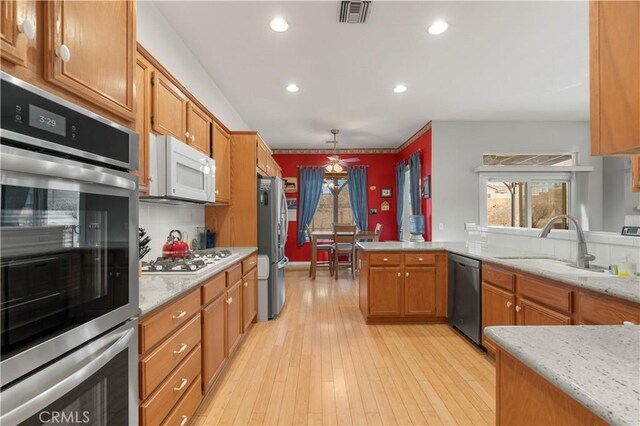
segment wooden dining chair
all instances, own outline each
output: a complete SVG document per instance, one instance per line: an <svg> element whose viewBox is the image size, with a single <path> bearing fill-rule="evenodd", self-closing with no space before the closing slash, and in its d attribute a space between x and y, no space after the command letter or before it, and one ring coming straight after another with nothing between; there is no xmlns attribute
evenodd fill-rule
<svg viewBox="0 0 640 426"><path fill-rule="evenodd" d="M344 224L334 224L334 243L333 245L334 249L333 256L334 254L333 270L335 279L338 279L338 275L341 265L345 267L342 269L351 268L352 278L355 279L356 272L355 270L356 248L356 225ZM347 262L340 263L340 255L346 255L348 259Z"/></svg>
<svg viewBox="0 0 640 426"><path fill-rule="evenodd" d="M316 272L318 267L328 267L331 276L333 276L333 251L334 249L332 241L319 241L313 234L309 226L307 224L306 229L311 247L311 259L309 271L309 275L314 281L316 278ZM327 253L328 260L324 261L317 261L318 253Z"/></svg>
<svg viewBox="0 0 640 426"><path fill-rule="evenodd" d="M381 233L383 226L383 224L379 223L377 223L374 229L374 235L373 240L374 242L378 242L380 239Z"/></svg>

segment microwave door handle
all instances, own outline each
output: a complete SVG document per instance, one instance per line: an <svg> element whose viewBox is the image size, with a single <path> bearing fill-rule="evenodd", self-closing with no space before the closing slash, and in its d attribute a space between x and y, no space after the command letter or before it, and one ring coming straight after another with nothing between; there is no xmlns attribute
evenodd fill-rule
<svg viewBox="0 0 640 426"><path fill-rule="evenodd" d="M47 369L42 370L41 374L37 373L23 382L17 384L16 387L27 386L28 392L34 392L30 397L21 392L24 403L3 414L0 418L1 424L17 424L27 419L40 410L48 406L81 384L112 360L115 356L127 348L134 334L134 329L130 328L114 336L109 340L118 339L113 343L100 349L98 353L90 352L83 360L93 358L78 370L76 361L67 366L69 373L66 378L56 383L46 383L46 373ZM54 363L50 368L66 367ZM6 392L8 396L2 396L11 398L11 387ZM30 379L38 380L37 387Z"/></svg>
<svg viewBox="0 0 640 426"><path fill-rule="evenodd" d="M3 146L2 154L0 158L0 167L4 170L49 177L56 177L76 181L93 183L120 188L131 191L136 189L136 181L134 176L119 176L114 173L95 170L94 166L88 166L77 162L23 150L7 148Z"/></svg>

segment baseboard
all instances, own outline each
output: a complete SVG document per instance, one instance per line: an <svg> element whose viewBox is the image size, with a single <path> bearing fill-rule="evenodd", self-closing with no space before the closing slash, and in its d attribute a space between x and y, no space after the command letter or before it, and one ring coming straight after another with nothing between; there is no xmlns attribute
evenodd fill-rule
<svg viewBox="0 0 640 426"><path fill-rule="evenodd" d="M310 262L308 261L297 261L295 262L289 262L285 268L285 269L290 270L308 270L310 267Z"/></svg>

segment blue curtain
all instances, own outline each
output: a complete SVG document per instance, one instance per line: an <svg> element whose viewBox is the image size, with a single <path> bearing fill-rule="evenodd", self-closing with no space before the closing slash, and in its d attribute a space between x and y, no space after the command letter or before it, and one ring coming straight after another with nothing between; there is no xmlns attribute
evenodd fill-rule
<svg viewBox="0 0 640 426"><path fill-rule="evenodd" d="M410 175L410 191L412 215L421 215L421 197L420 190L421 168L420 153L416 152L411 155L409 159Z"/></svg>
<svg viewBox="0 0 640 426"><path fill-rule="evenodd" d="M352 166L348 168L347 180L350 199L350 203L355 221L358 228L363 231L368 230L368 194L367 171L367 167L363 166Z"/></svg>
<svg viewBox="0 0 640 426"><path fill-rule="evenodd" d="M322 190L322 185L324 177L324 169L321 167L301 167L299 170L299 189L298 212L298 222L297 245L302 246L306 240L305 236L306 232L306 228L311 222L317 208Z"/></svg>
<svg viewBox="0 0 640 426"><path fill-rule="evenodd" d="M396 218L398 233L398 240L402 242L402 224L404 205L404 198L405 176L405 165L404 161L396 165L396 193L397 207Z"/></svg>

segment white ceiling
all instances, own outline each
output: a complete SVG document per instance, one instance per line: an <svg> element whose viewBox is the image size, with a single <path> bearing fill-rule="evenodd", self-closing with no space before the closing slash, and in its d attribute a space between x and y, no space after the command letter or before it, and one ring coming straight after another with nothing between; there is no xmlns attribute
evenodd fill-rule
<svg viewBox="0 0 640 426"><path fill-rule="evenodd" d="M156 6L187 44L245 121L275 148L326 148L324 141L331 139L330 128L340 128L340 148L358 148L397 147L430 120L587 120L589 109L588 58L588 2L406 2L373 0L367 24L337 24L338 1L234 2L161 1ZM449 30L441 36L430 36L427 31L428 24L437 19L449 21ZM283 16L291 25L286 33L277 33L270 30L268 21L275 16ZM397 83L406 84L408 91L399 95L392 90ZM294 81L301 90L290 94L283 87Z"/></svg>

